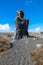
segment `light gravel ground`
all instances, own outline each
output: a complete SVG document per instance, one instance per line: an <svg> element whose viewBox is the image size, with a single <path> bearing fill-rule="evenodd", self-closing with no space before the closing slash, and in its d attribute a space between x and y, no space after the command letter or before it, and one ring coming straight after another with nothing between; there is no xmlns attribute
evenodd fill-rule
<svg viewBox="0 0 43 65"><path fill-rule="evenodd" d="M36 45L41 43L42 45L43 43L43 39L36 40L32 38L27 38L29 39L25 38L27 39L18 40L14 41L13 39L12 43L13 47L7 51L5 53L3 56L0 56L0 65L33 65L29 58L29 52L32 50L30 49L34 49L36 46Z"/></svg>

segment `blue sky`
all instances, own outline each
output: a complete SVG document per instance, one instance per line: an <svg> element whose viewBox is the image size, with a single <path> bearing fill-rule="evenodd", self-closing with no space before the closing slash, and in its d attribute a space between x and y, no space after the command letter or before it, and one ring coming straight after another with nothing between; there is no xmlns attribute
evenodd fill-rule
<svg viewBox="0 0 43 65"><path fill-rule="evenodd" d="M0 32L13 32L15 27L14 28L15 24L14 26L14 22L16 15L16 11L19 10L23 10L25 15L24 18L31 20L30 21L28 28L30 29L28 29L30 33L31 32L38 32L43 31L43 0L0 0Z"/></svg>

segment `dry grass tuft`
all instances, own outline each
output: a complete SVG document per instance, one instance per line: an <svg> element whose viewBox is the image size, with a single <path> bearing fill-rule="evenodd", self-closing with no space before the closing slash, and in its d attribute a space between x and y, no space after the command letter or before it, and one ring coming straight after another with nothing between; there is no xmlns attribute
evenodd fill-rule
<svg viewBox="0 0 43 65"><path fill-rule="evenodd" d="M11 45L8 39L6 38L8 37L0 36L0 52L2 52L7 50L12 47L11 46Z"/></svg>
<svg viewBox="0 0 43 65"><path fill-rule="evenodd" d="M4 56L5 54L5 52L0 52L0 56Z"/></svg>
<svg viewBox="0 0 43 65"><path fill-rule="evenodd" d="M34 65L43 65L43 46L41 46L31 51L30 56L32 62L34 62Z"/></svg>

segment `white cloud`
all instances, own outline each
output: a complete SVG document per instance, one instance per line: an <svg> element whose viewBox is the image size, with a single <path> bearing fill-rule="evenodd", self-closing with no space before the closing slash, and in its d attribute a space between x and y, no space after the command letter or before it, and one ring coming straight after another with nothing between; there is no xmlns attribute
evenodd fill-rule
<svg viewBox="0 0 43 65"><path fill-rule="evenodd" d="M2 24L4 25L0 24L0 30L5 31L11 30L10 29L10 28L9 24Z"/></svg>
<svg viewBox="0 0 43 65"><path fill-rule="evenodd" d="M40 29L42 28L38 27L34 30L37 32L40 32Z"/></svg>
<svg viewBox="0 0 43 65"><path fill-rule="evenodd" d="M41 27L35 27L37 28L32 28L27 31L31 32L36 32L40 33L41 29Z"/></svg>

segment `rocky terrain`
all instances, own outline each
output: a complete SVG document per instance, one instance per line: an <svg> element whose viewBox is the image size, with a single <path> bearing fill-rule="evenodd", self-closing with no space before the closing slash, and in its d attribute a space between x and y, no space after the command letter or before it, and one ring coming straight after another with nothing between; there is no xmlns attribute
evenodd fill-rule
<svg viewBox="0 0 43 65"><path fill-rule="evenodd" d="M43 35L43 33L42 32L38 33L34 32L29 32L30 37L31 36L34 36L39 37ZM7 37L11 37L14 36L15 32L10 32L12 33L0 33L0 35L3 35Z"/></svg>
<svg viewBox="0 0 43 65"><path fill-rule="evenodd" d="M43 38L40 38L40 36L43 36L39 34L40 36L38 37L39 39L36 39L37 38L29 37L29 38L21 39L21 40L14 40L14 38L13 37L14 35L11 36L7 36L4 34L4 36L3 35L0 35L1 36L5 37L1 39L1 37L0 37L0 41L5 39L4 38L7 39L8 41L5 42L10 45L10 43L12 43L12 47L10 47L9 49L3 52L0 52L0 65L33 65L33 63L31 61L29 57L29 52L37 46L37 44L43 44ZM29 33L32 37L33 33ZM7 34L7 33L6 33ZM12 34L12 33L11 34ZM36 35L36 34L35 34ZM9 40L8 39L9 39ZM8 43L7 42L8 42ZM5 46L5 45L4 45Z"/></svg>
<svg viewBox="0 0 43 65"><path fill-rule="evenodd" d="M0 36L3 36L4 34L4 37L12 37L14 34L14 32L10 33L0 33Z"/></svg>

